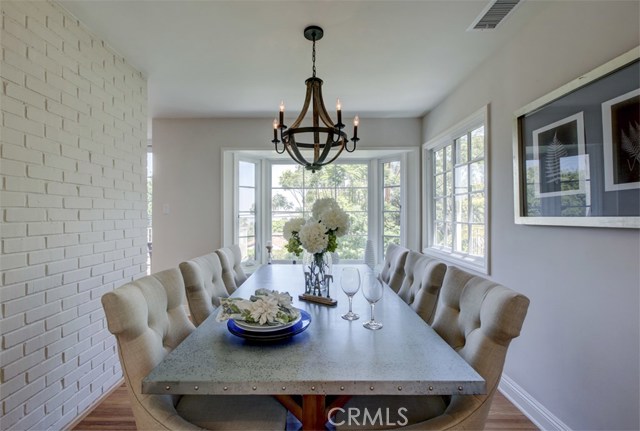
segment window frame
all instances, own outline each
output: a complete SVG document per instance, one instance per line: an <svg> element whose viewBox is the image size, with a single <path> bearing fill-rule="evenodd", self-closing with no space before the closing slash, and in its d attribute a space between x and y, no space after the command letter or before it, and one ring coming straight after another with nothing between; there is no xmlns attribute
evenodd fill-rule
<svg viewBox="0 0 640 431"><path fill-rule="evenodd" d="M378 203L378 218L376 235L373 241L374 245L374 250L377 250L376 256L377 262L383 262L386 250L384 244L384 164L396 161L400 162L400 188L401 192L400 203L400 218L401 222L400 231L399 245L406 245L406 228L408 221L406 208L407 190L407 153L400 153L392 156L377 158L378 183L377 189Z"/></svg>
<svg viewBox="0 0 640 431"><path fill-rule="evenodd" d="M239 168L240 162L249 163L255 165L254 178L255 200L256 210L254 215L255 255L255 261L249 260L242 264L246 266L252 266L263 260L263 255L261 237L262 224L261 219L262 188L260 187L262 176L262 163L260 159L246 156L247 155L234 154L233 177L233 221L233 231L232 236L234 244L239 244L240 233L239 218L239 192L240 188L239 173Z"/></svg>
<svg viewBox="0 0 640 431"><path fill-rule="evenodd" d="M489 118L489 105L486 105L436 137L422 145L422 201L424 218L423 219L423 253L463 267L481 274L490 275L491 238L490 231L490 172L489 153L490 141ZM485 239L485 252L483 257L465 254L433 245L434 225L435 210L434 205L433 180L434 174L433 169L433 153L438 150L454 143L456 139L475 130L483 125L484 127L484 189L485 208L484 215ZM455 190L453 190L453 216L455 221ZM454 179L456 162L452 169ZM455 147L451 147L455 158ZM456 224L452 222L452 229ZM469 165L469 159L466 164Z"/></svg>

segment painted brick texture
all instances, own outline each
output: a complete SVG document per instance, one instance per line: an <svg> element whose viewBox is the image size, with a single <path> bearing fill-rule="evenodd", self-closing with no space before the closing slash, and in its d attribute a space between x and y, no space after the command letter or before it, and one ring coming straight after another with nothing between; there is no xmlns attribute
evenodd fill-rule
<svg viewBox="0 0 640 431"><path fill-rule="evenodd" d="M56 3L45 1L1 1L0 6L2 18L0 75L2 86L0 93L1 126L0 141L0 237L1 241L0 316L0 430L64 429L122 378L114 339L107 331L100 295L146 273L146 191L147 101L146 78Z"/></svg>

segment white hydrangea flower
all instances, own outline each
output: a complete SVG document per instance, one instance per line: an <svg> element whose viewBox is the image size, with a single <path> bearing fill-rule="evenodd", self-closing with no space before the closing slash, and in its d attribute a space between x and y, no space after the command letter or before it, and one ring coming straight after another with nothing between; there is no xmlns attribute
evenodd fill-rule
<svg viewBox="0 0 640 431"><path fill-rule="evenodd" d="M323 212L320 216L321 222L329 229L333 231L337 237L344 236L348 232L350 225L350 219L348 215L345 211L338 207Z"/></svg>
<svg viewBox="0 0 640 431"><path fill-rule="evenodd" d="M328 243L327 227L322 223L310 220L301 227L299 233L300 242L306 251L313 254L323 252L326 250Z"/></svg>
<svg viewBox="0 0 640 431"><path fill-rule="evenodd" d="M279 311L278 301L276 297L272 296L261 296L258 300L251 302L250 309L250 315L253 320L261 325L274 322Z"/></svg>
<svg viewBox="0 0 640 431"><path fill-rule="evenodd" d="M293 232L300 232L301 227L305 224L305 220L302 218L295 218L286 222L283 227L283 237L287 240L291 239Z"/></svg>
<svg viewBox="0 0 640 431"><path fill-rule="evenodd" d="M312 215L315 220L321 220L321 214L326 211L331 210L335 208L340 208L337 202L332 198L322 198L316 200L312 208Z"/></svg>

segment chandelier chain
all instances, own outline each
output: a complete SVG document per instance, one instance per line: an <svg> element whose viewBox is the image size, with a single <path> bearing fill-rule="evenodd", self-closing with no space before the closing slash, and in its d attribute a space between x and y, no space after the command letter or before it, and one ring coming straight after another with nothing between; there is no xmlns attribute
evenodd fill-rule
<svg viewBox="0 0 640 431"><path fill-rule="evenodd" d="M316 67L315 63L316 59L316 47L315 49L316 41L315 34L314 32L313 39L312 59L313 65L312 71L313 73L312 75L315 79L316 75Z"/></svg>

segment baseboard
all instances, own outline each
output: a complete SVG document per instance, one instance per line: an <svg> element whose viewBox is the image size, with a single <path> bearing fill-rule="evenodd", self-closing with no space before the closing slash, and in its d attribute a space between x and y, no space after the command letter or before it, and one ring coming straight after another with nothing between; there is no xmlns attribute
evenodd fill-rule
<svg viewBox="0 0 640 431"><path fill-rule="evenodd" d="M69 424L62 429L66 430L72 430L85 419L88 415L92 413L94 409L120 387L124 382L124 376L115 383L109 390L104 393L97 399L77 417Z"/></svg>
<svg viewBox="0 0 640 431"><path fill-rule="evenodd" d="M570 431L572 430L523 389L507 376L503 374L501 381L498 387L499 391L511 402L541 430L556 431Z"/></svg>

